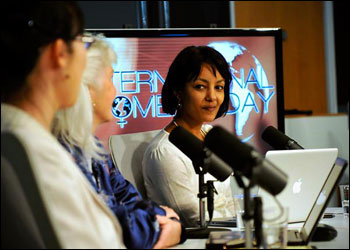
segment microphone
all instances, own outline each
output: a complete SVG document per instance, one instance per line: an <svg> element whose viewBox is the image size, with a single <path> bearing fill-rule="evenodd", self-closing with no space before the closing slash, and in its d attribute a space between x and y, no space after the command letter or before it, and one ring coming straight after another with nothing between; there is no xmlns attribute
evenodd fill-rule
<svg viewBox="0 0 350 250"><path fill-rule="evenodd" d="M234 171L238 172L254 182L272 195L276 195L283 190L287 183L288 176L272 163L266 159L250 146L241 142L237 137L220 127L216 126L208 132L204 140L204 146L209 148L214 153L229 165L231 166Z"/></svg>
<svg viewBox="0 0 350 250"><path fill-rule="evenodd" d="M213 153L207 148L203 147L203 142L181 126L177 126L169 135L169 140L177 147L186 155L191 159L196 173L201 176L202 180L200 180L200 190L199 199L203 198L204 179L203 175L200 175L208 172L213 176L220 181L224 181L230 176L233 171L228 165ZM216 192L215 188L212 181L208 181L206 188L207 192L205 196L207 197L207 203L209 216L210 222L213 216L214 206L214 196L213 192ZM199 217L202 218L202 215Z"/></svg>
<svg viewBox="0 0 350 250"><path fill-rule="evenodd" d="M262 139L276 150L280 150L305 149L301 146L295 141L283 133L272 126L270 126L266 128L262 134Z"/></svg>
<svg viewBox="0 0 350 250"><path fill-rule="evenodd" d="M169 135L169 140L186 155L191 159L196 173L199 174L202 172L201 167L205 173L207 172L209 173L221 182L227 179L231 174L233 172L230 166L229 166L212 152L207 148L203 147L203 142L196 137L181 126L177 126Z"/></svg>

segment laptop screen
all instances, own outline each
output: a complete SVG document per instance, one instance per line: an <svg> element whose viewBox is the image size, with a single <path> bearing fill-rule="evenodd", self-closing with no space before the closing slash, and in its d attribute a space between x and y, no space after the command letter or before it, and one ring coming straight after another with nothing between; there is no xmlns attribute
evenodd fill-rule
<svg viewBox="0 0 350 250"><path fill-rule="evenodd" d="M339 157L338 157L333 167L331 172L328 177L315 203L314 204L312 209L302 229L303 240L307 242L311 239L312 234L316 227L328 202L330 199L331 195L347 166L347 161Z"/></svg>
<svg viewBox="0 0 350 250"><path fill-rule="evenodd" d="M335 148L330 148L328 149L315 149L293 150L281 150L269 151L266 155L266 159L268 159L288 175L288 183L284 190L276 196L283 206L289 207L289 223L305 222L314 204L318 197L320 191L323 187L332 169L337 157L338 150ZM260 194L263 198L264 204L271 207L274 202L272 196L261 190ZM315 173L317 173L317 178L315 178Z"/></svg>

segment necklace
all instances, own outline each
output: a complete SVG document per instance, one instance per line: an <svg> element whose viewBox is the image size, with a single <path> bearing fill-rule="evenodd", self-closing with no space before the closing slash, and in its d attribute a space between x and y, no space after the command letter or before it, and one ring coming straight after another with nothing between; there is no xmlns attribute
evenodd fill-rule
<svg viewBox="0 0 350 250"><path fill-rule="evenodd" d="M172 123L177 127L179 126L174 119L173 121L172 119Z"/></svg>
<svg viewBox="0 0 350 250"><path fill-rule="evenodd" d="M203 130L203 129L202 127L200 130L200 132L203 137L204 139L207 133ZM172 119L172 123L177 127L179 127L179 126L174 119L173 121Z"/></svg>

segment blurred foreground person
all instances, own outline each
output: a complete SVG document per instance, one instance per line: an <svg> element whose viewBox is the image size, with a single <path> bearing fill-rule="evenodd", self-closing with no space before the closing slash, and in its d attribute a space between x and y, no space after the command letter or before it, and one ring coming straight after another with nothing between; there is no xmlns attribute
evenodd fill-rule
<svg viewBox="0 0 350 250"><path fill-rule="evenodd" d="M72 106L76 102L80 87L81 78L86 62L86 49L93 40L83 35L84 23L82 13L75 2L61 2L24 2L12 4L6 3L2 6L4 26L1 30L1 44L4 63L1 68L1 75L3 79L1 86L1 132L9 132L15 135L23 145L27 152L32 166L32 170L54 231L62 248L124 248L122 237L122 230L118 221L110 210L99 198L70 156L50 132L51 124L55 114L58 110Z"/></svg>

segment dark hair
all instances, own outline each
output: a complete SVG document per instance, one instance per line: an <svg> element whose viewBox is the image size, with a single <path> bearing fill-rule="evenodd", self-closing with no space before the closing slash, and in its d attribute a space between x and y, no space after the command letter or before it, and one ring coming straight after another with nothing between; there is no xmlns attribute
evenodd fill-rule
<svg viewBox="0 0 350 250"><path fill-rule="evenodd" d="M214 73L217 70L225 80L224 92L225 94L224 100L218 111L216 118L223 116L227 113L229 106L229 90L232 77L228 64L223 56L219 52L212 48L207 46L189 46L184 49L176 56L169 69L162 91L162 107L164 112L173 115L176 113L178 102L175 92L180 92L184 89L186 84L197 79L200 73L202 65L206 64L210 65Z"/></svg>
<svg viewBox="0 0 350 250"><path fill-rule="evenodd" d="M5 3L2 9L4 21L1 31L1 48L3 55L2 73L1 76L4 82L1 86L1 101L6 100L10 96L25 87L26 78L35 66L40 55L40 49L60 38L64 40L70 48L71 43L76 36L83 33L84 25L83 15L79 7L76 2L56 1L38 2L24 1L23 2Z"/></svg>

